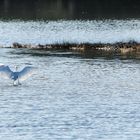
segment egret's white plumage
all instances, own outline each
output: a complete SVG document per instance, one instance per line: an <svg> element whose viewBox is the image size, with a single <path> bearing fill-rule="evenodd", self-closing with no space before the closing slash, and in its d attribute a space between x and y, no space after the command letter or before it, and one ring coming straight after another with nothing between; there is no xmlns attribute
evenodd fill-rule
<svg viewBox="0 0 140 140"><path fill-rule="evenodd" d="M1 63L0 62L0 67L5 65Z"/></svg>
<svg viewBox="0 0 140 140"><path fill-rule="evenodd" d="M14 82L17 81L18 81L18 84L20 84L20 81L24 81L25 80L33 74L34 74L35 70L35 68L33 67L27 66L22 70L18 72L18 71L13 72L9 67L10 66L0 65L0 77L7 79L10 79L14 81Z"/></svg>
<svg viewBox="0 0 140 140"><path fill-rule="evenodd" d="M19 74L18 77L20 81L24 81L25 80L33 74L34 74L35 70L35 68L28 66L26 67L21 71L17 74Z"/></svg>

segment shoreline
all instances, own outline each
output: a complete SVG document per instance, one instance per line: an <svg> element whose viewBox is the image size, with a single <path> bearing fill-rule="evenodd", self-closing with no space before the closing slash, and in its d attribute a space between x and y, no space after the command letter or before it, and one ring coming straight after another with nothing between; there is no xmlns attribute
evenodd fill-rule
<svg viewBox="0 0 140 140"><path fill-rule="evenodd" d="M35 49L52 50L64 50L81 51L85 52L88 51L97 51L114 52L124 53L135 52L140 52L140 43L134 42L122 43L124 42L119 42L117 43L111 44L107 43L107 44L98 43L92 44L88 43L74 44L75 43L71 44L69 43L59 44L55 44L49 45L51 44L41 45L42 44L35 45L27 44L13 43L13 45L8 48L22 48Z"/></svg>

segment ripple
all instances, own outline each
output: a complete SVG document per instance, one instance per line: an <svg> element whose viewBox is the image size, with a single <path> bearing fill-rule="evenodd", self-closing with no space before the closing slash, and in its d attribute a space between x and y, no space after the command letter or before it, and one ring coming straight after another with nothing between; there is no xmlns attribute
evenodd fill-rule
<svg viewBox="0 0 140 140"><path fill-rule="evenodd" d="M22 67L23 65L28 64L38 67L39 70L37 74L25 81L21 86L15 87L7 80L0 79L0 121L1 119L0 128L0 137L3 139L18 139L29 140L39 139L46 140L46 138L51 139L93 139L91 138L100 139L122 139L126 140L130 138L135 139L139 139L139 130L140 126L139 119L140 97L139 94L140 88L139 84L140 80L139 74L140 70L140 66L138 60L134 59L127 59L123 60L119 59L112 59L94 58L96 59L81 57L69 57L69 53L61 53L62 56L51 55L46 55L42 57L30 55L19 52L23 50L15 50L14 54L12 49L8 49L6 48L1 50L0 60L4 63L12 65L17 64ZM17 56L21 56L21 59L17 59Z"/></svg>

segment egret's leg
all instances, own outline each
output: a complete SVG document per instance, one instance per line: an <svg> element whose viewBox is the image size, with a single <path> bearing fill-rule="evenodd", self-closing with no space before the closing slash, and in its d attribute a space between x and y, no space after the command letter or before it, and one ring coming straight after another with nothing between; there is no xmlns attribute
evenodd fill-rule
<svg viewBox="0 0 140 140"><path fill-rule="evenodd" d="M21 84L18 78L18 85L22 85Z"/></svg>
<svg viewBox="0 0 140 140"><path fill-rule="evenodd" d="M13 80L13 86L16 86L16 82L17 81Z"/></svg>

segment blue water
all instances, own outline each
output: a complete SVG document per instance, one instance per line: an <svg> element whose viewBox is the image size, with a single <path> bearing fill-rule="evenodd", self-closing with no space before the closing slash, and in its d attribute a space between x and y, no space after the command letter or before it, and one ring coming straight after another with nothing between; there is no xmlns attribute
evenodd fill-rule
<svg viewBox="0 0 140 140"><path fill-rule="evenodd" d="M32 65L38 68L38 72L27 80L28 81L23 82L21 86L14 87L11 81L0 79L0 139L5 140L60 140L120 140L133 140L131 139L139 140L140 136L140 91L140 75L139 77L140 67L139 57L134 59L123 56L114 56L113 58L107 57L85 57L85 54L70 52L45 51L22 49L16 49L0 48L0 63L8 64L14 70L15 63L21 69L27 65Z"/></svg>
<svg viewBox="0 0 140 140"><path fill-rule="evenodd" d="M53 44L60 43L58 44L69 43L109 43L124 42L135 41L139 43L140 41L140 20L102 20L82 21L78 20L72 21L62 21L64 20L54 21L16 21L12 20L14 21L0 21L0 46L11 46L14 42L18 42L18 43L35 45L40 44Z"/></svg>

